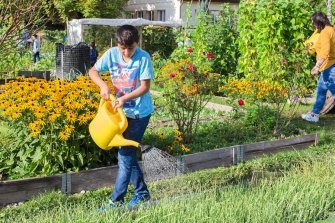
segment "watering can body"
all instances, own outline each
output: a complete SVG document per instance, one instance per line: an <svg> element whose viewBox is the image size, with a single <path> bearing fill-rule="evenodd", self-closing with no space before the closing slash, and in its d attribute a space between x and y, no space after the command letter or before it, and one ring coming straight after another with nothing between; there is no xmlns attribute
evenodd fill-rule
<svg viewBox="0 0 335 223"><path fill-rule="evenodd" d="M105 150L109 150L114 147L125 146L132 146L139 147L139 143L134 141L125 139L122 135L128 126L127 119L122 109L120 108L115 111L112 106L110 101L108 100L101 99L98 111L95 117L91 122L89 126L89 131L91 136L93 140L101 149ZM110 97L112 101L116 98L112 95Z"/></svg>

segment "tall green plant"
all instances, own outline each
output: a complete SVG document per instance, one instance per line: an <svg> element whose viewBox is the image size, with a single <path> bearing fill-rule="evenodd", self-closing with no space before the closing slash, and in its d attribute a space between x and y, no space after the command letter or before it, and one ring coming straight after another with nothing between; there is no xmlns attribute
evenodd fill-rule
<svg viewBox="0 0 335 223"><path fill-rule="evenodd" d="M232 10L228 4L224 4L221 9L216 21L213 25L213 29L210 30L209 37L210 37L207 42L209 51L214 53L215 55L213 63L213 68L215 72L220 73L222 78L226 79L230 76L234 76L236 75L238 56L239 56L238 49L237 41L238 37L237 28L237 15L236 11Z"/></svg>
<svg viewBox="0 0 335 223"><path fill-rule="evenodd" d="M309 74L309 58L304 48L303 43L305 39L309 36L312 30L310 22L310 17L312 13L312 9L303 0L291 1L286 0L272 1L261 0L251 3L242 0L239 12L240 18L238 28L240 34L239 43L239 49L241 53L239 60L239 71L244 73L246 77L253 79L270 79L274 81L285 82L289 85L297 78L300 79L300 84L306 84L306 78Z"/></svg>
<svg viewBox="0 0 335 223"><path fill-rule="evenodd" d="M312 30L310 19L313 9L303 0L292 1L286 0L272 1L264 0L250 1L246 0L241 2L239 13L240 17L238 28L240 34L239 45L239 49L241 53L239 60L239 72L243 73L247 79L254 81L261 81L280 86L288 90L287 96L286 100L279 101L274 104L277 111L278 124L286 106L288 99L291 103L289 111L291 116L296 112L298 100L295 100L309 90L314 89L314 85L315 81L311 80L310 71L311 64L313 61L304 48L303 43L306 38L311 34ZM276 125L275 133L278 133L279 125Z"/></svg>
<svg viewBox="0 0 335 223"><path fill-rule="evenodd" d="M155 53L158 54L164 58L168 58L176 47L177 47L176 40L176 30L170 27L154 26L147 26L143 28L142 33L142 38L143 48L147 51L152 55Z"/></svg>

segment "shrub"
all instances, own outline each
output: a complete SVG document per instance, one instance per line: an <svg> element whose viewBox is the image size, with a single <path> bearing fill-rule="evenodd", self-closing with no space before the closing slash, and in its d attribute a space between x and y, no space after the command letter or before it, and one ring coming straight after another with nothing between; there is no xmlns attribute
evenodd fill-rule
<svg viewBox="0 0 335 223"><path fill-rule="evenodd" d="M202 48L201 48L193 52L192 47L183 51L184 47L182 47L175 52L178 56L176 59L169 62L161 69L157 78L156 79L156 83L163 89L162 94L165 106L170 113L177 125L178 129L183 135L186 144L189 142L197 124L200 113L213 94L218 88L218 84L219 74L213 73L211 71L211 64L212 54L209 52L205 54Z"/></svg>

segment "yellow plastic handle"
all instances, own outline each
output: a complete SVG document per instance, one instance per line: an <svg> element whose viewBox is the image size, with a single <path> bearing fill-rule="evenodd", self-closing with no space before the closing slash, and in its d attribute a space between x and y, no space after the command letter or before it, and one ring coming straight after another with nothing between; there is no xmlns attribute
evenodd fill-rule
<svg viewBox="0 0 335 223"><path fill-rule="evenodd" d="M123 108L118 108L117 111L119 114L121 120L120 125L121 127L124 126L128 124L127 119L122 109ZM116 97L113 95L111 93L109 98L111 101L116 100Z"/></svg>

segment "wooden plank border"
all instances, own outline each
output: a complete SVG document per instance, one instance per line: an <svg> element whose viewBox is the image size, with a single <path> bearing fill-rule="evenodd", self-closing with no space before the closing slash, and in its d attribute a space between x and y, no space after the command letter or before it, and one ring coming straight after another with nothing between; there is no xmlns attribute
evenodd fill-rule
<svg viewBox="0 0 335 223"><path fill-rule="evenodd" d="M27 200L37 195L45 192L54 190L61 189L62 185L62 175L53 175L55 176L41 177L31 178L16 180L4 181L0 182L0 207L10 203L15 203Z"/></svg>
<svg viewBox="0 0 335 223"><path fill-rule="evenodd" d="M195 171L209 168L213 168L221 166L229 166L241 162L245 160L249 160L266 154L271 154L283 151L301 149L306 148L312 145L316 145L319 140L319 134L310 134L308 135L300 136L292 138L272 141L265 141L249 144L239 145L202 152L183 156L184 164L186 172L191 172Z"/></svg>
<svg viewBox="0 0 335 223"><path fill-rule="evenodd" d="M48 191L59 190L66 194L79 193L79 192L112 186L117 174L118 166L105 167L72 173L67 173L45 177L30 178L18 180L0 181L0 207L10 203L15 203L27 200L37 195ZM242 145L238 145L187 155L177 157L178 161L178 166L181 174L194 171L222 166L229 166L247 160L253 159L260 156L288 150L304 149L312 145L316 145L320 139L318 133L292 138L273 141L266 141L255 143Z"/></svg>

